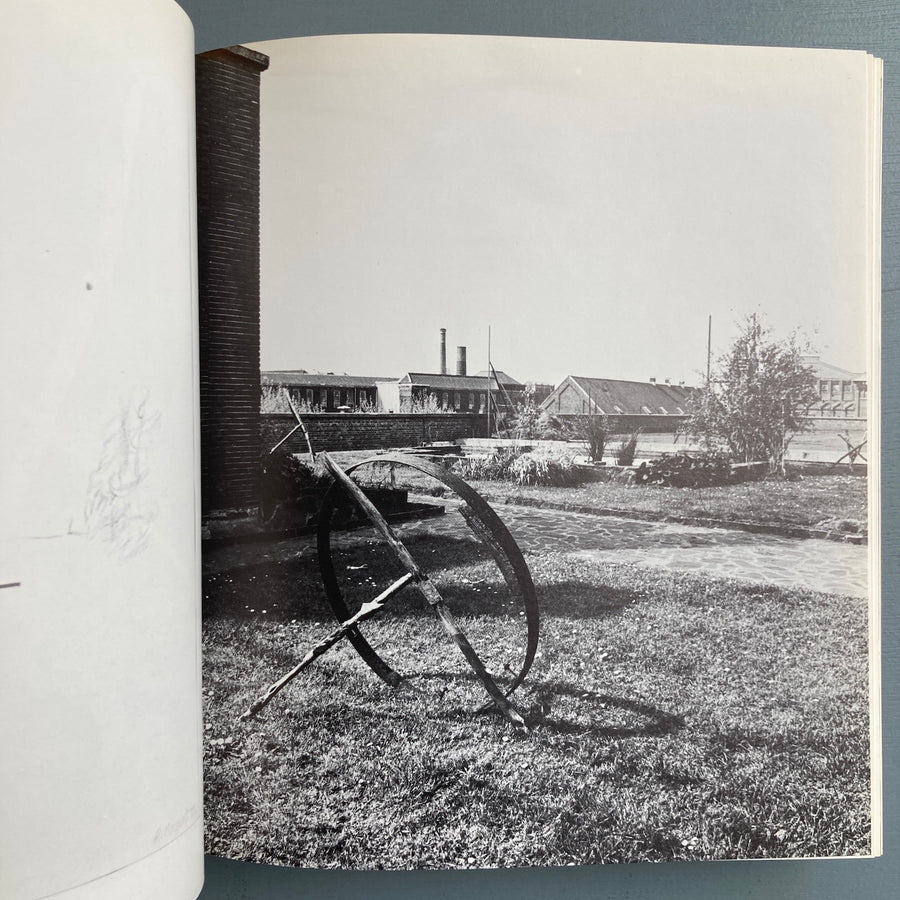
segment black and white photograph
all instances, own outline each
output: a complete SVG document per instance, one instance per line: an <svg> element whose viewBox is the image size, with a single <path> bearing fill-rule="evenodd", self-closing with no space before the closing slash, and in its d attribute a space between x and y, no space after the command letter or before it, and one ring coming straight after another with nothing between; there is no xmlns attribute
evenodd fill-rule
<svg viewBox="0 0 900 900"><path fill-rule="evenodd" d="M896 17L877 9L794 14L784 9L641 12L579 1L561 12L535 4L202 4L172 0L5 0L11 28L2 67L1 352L0 683L0 896L101 900L317 894L573 896L597 892L654 895L859 893L890 877L893 607L880 585L892 583L892 454L893 262L886 265L882 335L882 192L887 237L895 222L892 147L896 88L883 82Z"/></svg>
<svg viewBox="0 0 900 900"><path fill-rule="evenodd" d="M681 860L867 856L879 850L870 697L875 656L869 535L873 304L871 59L862 53L442 35L364 35L280 41L216 50L197 58L204 509L203 598L206 851L217 856L289 866L359 868L476 868Z"/></svg>

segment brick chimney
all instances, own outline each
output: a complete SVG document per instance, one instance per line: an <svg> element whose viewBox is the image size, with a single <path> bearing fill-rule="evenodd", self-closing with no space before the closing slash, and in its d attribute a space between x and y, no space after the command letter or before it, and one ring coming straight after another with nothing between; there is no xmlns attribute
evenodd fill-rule
<svg viewBox="0 0 900 900"><path fill-rule="evenodd" d="M260 146L259 127L260 75L268 66L268 56L237 46L199 54L195 59L196 91L198 241L202 508L204 515L214 511L240 511L252 515L258 507L258 475L260 451L260 311L259 228Z"/></svg>
<svg viewBox="0 0 900 900"><path fill-rule="evenodd" d="M446 328L440 328L440 375L447 375L446 350Z"/></svg>
<svg viewBox="0 0 900 900"><path fill-rule="evenodd" d="M466 357L467 353L465 346L457 346L457 353L456 374L460 376L465 376L467 373L467 361Z"/></svg>

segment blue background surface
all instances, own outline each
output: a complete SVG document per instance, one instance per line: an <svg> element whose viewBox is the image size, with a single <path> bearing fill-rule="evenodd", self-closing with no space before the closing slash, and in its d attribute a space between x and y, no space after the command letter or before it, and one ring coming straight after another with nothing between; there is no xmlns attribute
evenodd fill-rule
<svg viewBox="0 0 900 900"><path fill-rule="evenodd" d="M419 872L358 872L288 869L208 858L202 900L280 900L287 897L348 898L428 897L433 900L466 896L469 900L542 897L583 898L592 897L665 898L874 898L900 896L900 848L897 785L900 664L897 606L899 471L896 454L900 402L900 260L900 0L853 2L846 0L742 0L668 0L661 2L510 0L382 0L179 0L195 26L197 52L238 43L315 34L377 32L477 33L645 41L846 48L866 50L885 60L883 205L882 540L883 579L882 630L884 797L884 856L874 860L816 860L640 864L553 869Z"/></svg>

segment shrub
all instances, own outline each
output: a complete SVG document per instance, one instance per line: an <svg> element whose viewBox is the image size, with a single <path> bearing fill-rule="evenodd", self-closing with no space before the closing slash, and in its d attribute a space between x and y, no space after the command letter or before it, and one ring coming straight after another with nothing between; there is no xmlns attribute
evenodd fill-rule
<svg viewBox="0 0 900 900"><path fill-rule="evenodd" d="M265 454L261 462L260 475L260 491L261 511L264 518L268 517L277 507L292 507L304 497L315 491L322 491L329 486L331 479L324 469L310 463L308 459L291 453L282 448L271 454Z"/></svg>
<svg viewBox="0 0 900 900"><path fill-rule="evenodd" d="M516 411L512 421L512 430L517 438L533 439L539 436L541 429L542 413L535 399L534 385L529 384L516 405Z"/></svg>
<svg viewBox="0 0 900 900"><path fill-rule="evenodd" d="M663 454L658 460L642 463L635 472L635 484L656 484L679 487L695 487L725 484L731 482L731 461L729 456L721 453L710 452L694 455L685 453Z"/></svg>
<svg viewBox="0 0 900 900"><path fill-rule="evenodd" d="M602 460L607 441L610 435L610 428L608 418L604 415L591 415L582 423L581 430L588 447L589 456L592 461L598 462Z"/></svg>
<svg viewBox="0 0 900 900"><path fill-rule="evenodd" d="M457 463L453 469L464 479L508 481L521 485L539 485L570 486L580 483L582 479L573 457L567 453L524 452L511 448L503 448L484 458L467 458Z"/></svg>
<svg viewBox="0 0 900 900"><path fill-rule="evenodd" d="M510 466L509 471L512 478L518 485L538 485L569 486L580 483L581 478L572 456L567 454L538 453L524 453L515 459Z"/></svg>
<svg viewBox="0 0 900 900"><path fill-rule="evenodd" d="M612 430L607 415L589 415L555 416L544 411L540 416L536 430L537 437L547 440L582 441L586 443L590 460L601 461Z"/></svg>
<svg viewBox="0 0 900 900"><path fill-rule="evenodd" d="M640 430L634 432L627 438L622 440L615 449L615 457L617 465L624 466L630 466L633 464L636 452L638 437Z"/></svg>
<svg viewBox="0 0 900 900"><path fill-rule="evenodd" d="M573 428L562 418L555 416L545 411L540 416L537 425L536 432L538 439L551 440L570 440L573 436Z"/></svg>
<svg viewBox="0 0 900 900"><path fill-rule="evenodd" d="M509 471L512 464L521 453L513 448L502 448L484 457L467 457L454 464L454 471L464 479L485 480L513 480Z"/></svg>
<svg viewBox="0 0 900 900"><path fill-rule="evenodd" d="M290 407L283 390L279 385L262 385L260 395L260 409L261 413L291 413Z"/></svg>
<svg viewBox="0 0 900 900"><path fill-rule="evenodd" d="M401 411L411 413L421 413L426 414L447 413L453 411L447 407L442 406L438 397L436 394L430 392L420 397L413 397L411 400L401 403Z"/></svg>

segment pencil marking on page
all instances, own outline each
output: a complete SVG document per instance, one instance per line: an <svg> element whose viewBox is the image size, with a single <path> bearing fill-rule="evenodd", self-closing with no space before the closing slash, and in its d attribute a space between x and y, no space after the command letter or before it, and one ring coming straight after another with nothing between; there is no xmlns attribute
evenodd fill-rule
<svg viewBox="0 0 900 900"><path fill-rule="evenodd" d="M85 523L88 536L109 543L122 558L132 557L147 548L152 524L157 514L156 505L146 488L149 469L146 462L147 450L158 425L159 414L151 411L146 395L123 404L120 415L111 423L102 447L98 464L90 476L85 511Z"/></svg>

